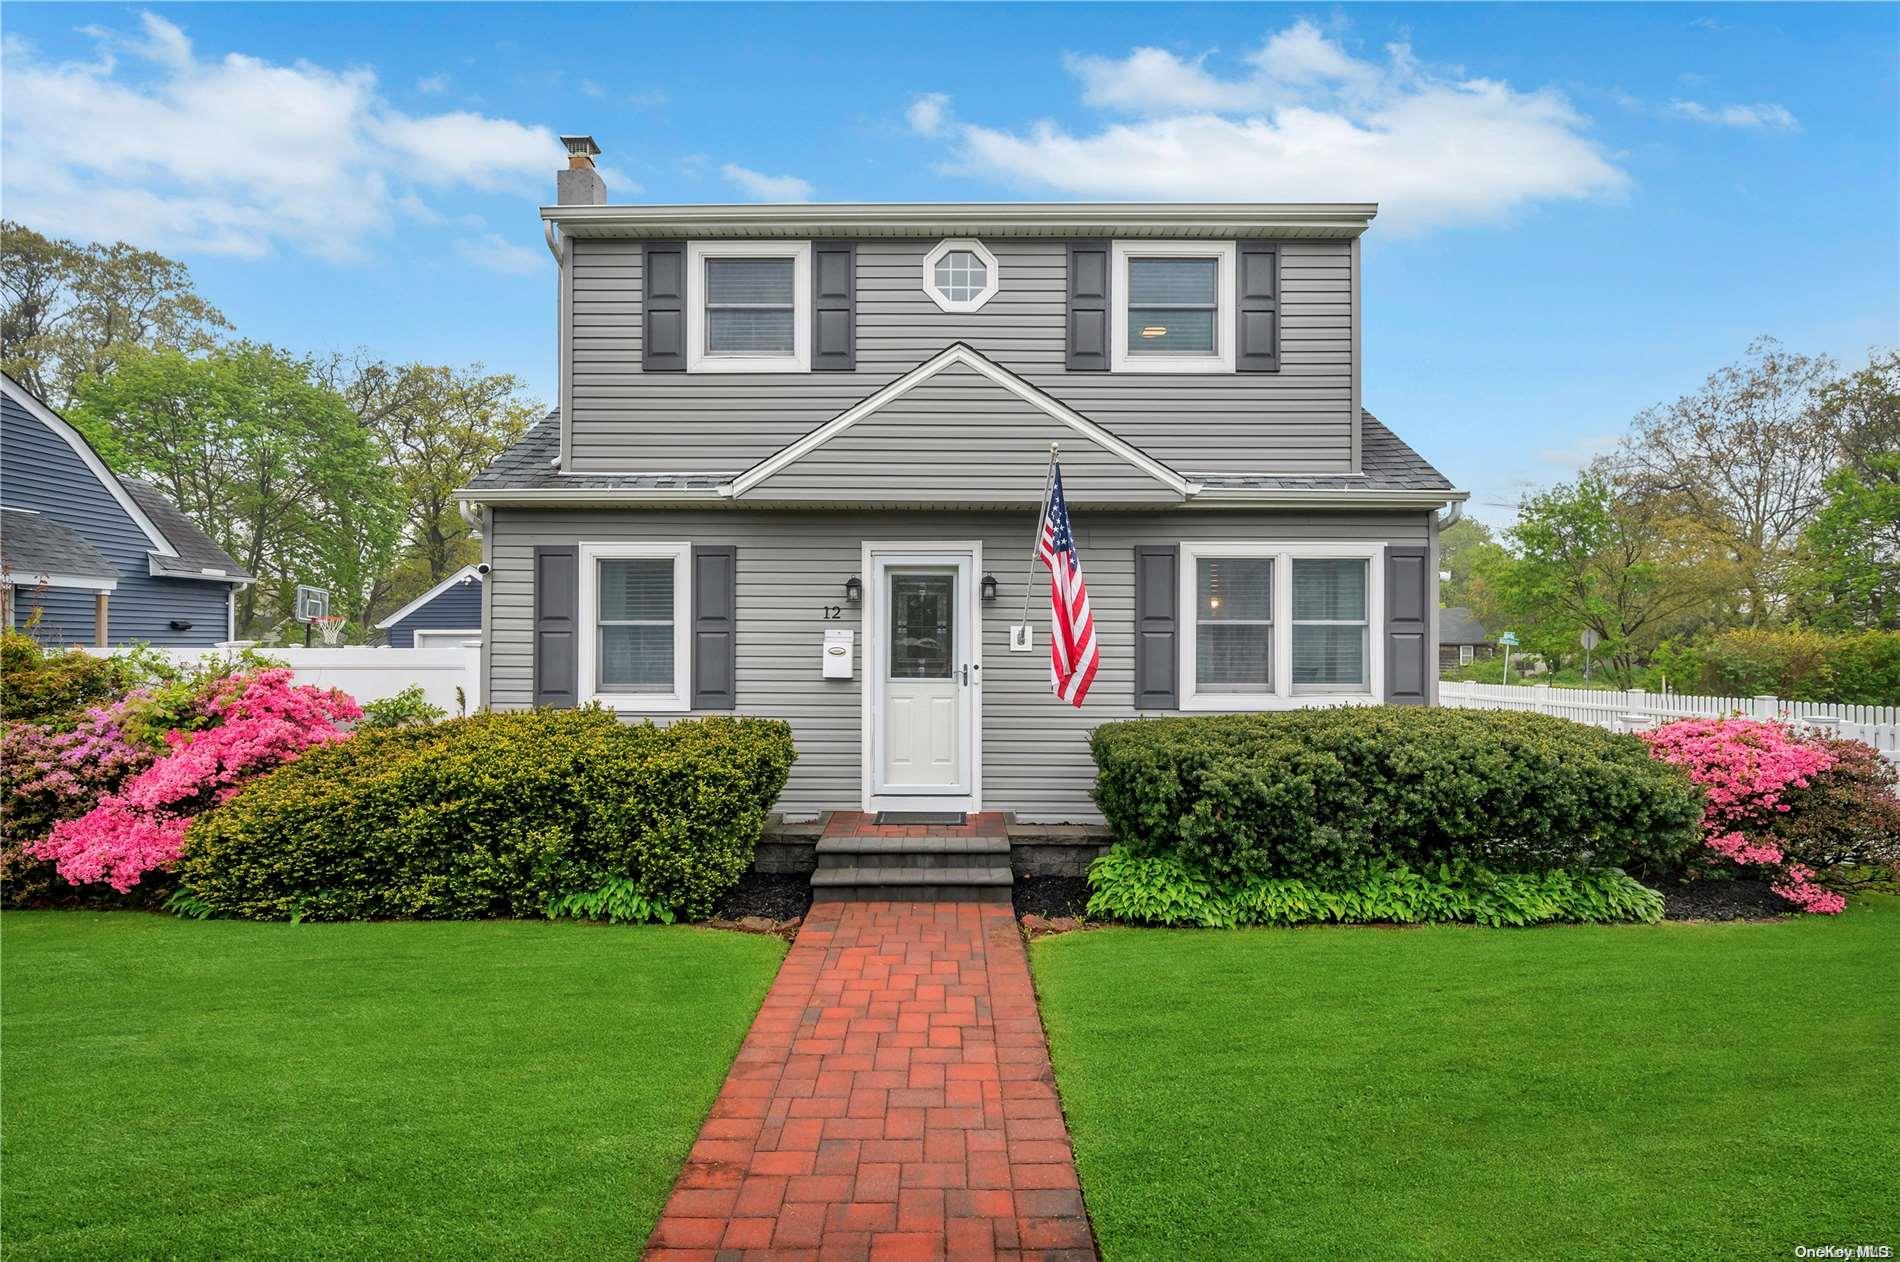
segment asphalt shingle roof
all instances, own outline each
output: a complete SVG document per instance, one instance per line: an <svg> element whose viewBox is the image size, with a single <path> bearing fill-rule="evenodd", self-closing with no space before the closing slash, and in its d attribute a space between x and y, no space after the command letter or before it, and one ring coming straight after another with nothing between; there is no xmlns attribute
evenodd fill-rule
<svg viewBox="0 0 1900 1262"><path fill-rule="evenodd" d="M562 474L553 463L559 452L559 409L550 411L517 443L503 452L469 484L476 489L532 489L554 487L578 490L649 489L660 487L714 488L737 474L738 469L729 474ZM1369 412L1362 412L1361 476L1193 475L1195 481L1211 487L1304 490L1453 490L1452 483Z"/></svg>
<svg viewBox="0 0 1900 1262"><path fill-rule="evenodd" d="M203 572L209 569L221 570L234 581L253 578L154 485L122 476L119 481L140 508L177 552L175 557L156 552L149 553L155 573L201 578L212 577Z"/></svg>
<svg viewBox="0 0 1900 1262"><path fill-rule="evenodd" d="M32 586L38 575L56 575L107 580L119 579L118 569L91 544L69 528L39 513L13 508L0 509L0 558L4 558L11 582Z"/></svg>
<svg viewBox="0 0 1900 1262"><path fill-rule="evenodd" d="M1465 607L1449 607L1439 610L1440 642L1444 644L1488 644L1493 638Z"/></svg>

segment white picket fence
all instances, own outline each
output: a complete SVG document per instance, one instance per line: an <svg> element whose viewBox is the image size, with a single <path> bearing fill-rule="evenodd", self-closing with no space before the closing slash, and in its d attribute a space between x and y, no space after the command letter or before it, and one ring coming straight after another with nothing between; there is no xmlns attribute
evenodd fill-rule
<svg viewBox="0 0 1900 1262"><path fill-rule="evenodd" d="M1800 729L1855 739L1875 747L1890 761L1900 762L1900 706L1864 706L1814 702L1790 702L1769 695L1745 698L1555 687L1548 685L1510 685L1444 681L1439 684L1440 704L1465 708L1532 711L1622 731L1638 731L1680 718L1741 716L1790 722Z"/></svg>
<svg viewBox="0 0 1900 1262"><path fill-rule="evenodd" d="M413 684L420 684L427 699L453 716L464 707L471 712L480 704L480 641L471 640L457 646L433 648L400 648L381 646L304 647L253 646L240 642L221 644L211 649L159 649L164 655L181 664L192 664L210 655L224 656L252 646L271 658L287 663L295 673L296 682L341 689L360 703L393 697Z"/></svg>

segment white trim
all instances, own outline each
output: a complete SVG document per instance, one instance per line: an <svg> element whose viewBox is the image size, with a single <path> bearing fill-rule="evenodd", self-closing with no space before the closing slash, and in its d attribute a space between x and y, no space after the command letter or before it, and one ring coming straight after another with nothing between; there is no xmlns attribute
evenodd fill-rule
<svg viewBox="0 0 1900 1262"><path fill-rule="evenodd" d="M86 464L96 479L111 495L147 537L155 550L166 556L178 556L176 549L138 505L81 434L60 416L10 377L0 374L0 388L32 416L65 442Z"/></svg>
<svg viewBox="0 0 1900 1262"><path fill-rule="evenodd" d="M582 704L595 700L618 711L637 713L682 713L690 710L690 618L691 544L684 542L583 542L578 545L579 564L577 649L578 661L578 697ZM595 691L595 669L598 606L597 569L600 559L668 557L674 561L675 690L670 694L614 694Z"/></svg>
<svg viewBox="0 0 1900 1262"><path fill-rule="evenodd" d="M1235 372L1237 246L1233 241L1215 242L1173 240L1139 242L1120 240L1112 242L1110 345L1111 372L1137 374L1194 373L1231 373ZM1217 261L1216 302L1214 329L1215 349L1213 355L1131 355L1127 349L1129 290L1127 277L1130 258L1171 257L1213 258Z"/></svg>
<svg viewBox="0 0 1900 1262"><path fill-rule="evenodd" d="M1312 706L1379 703L1385 695L1384 662L1383 543L1236 541L1182 541L1180 545L1178 617L1179 708L1183 711L1238 711L1292 709ZM1198 559L1223 556L1270 558L1273 562L1271 692L1265 694L1195 693ZM1367 562L1367 619L1368 689L1321 693L1294 691L1292 684L1292 561L1316 558L1356 558Z"/></svg>
<svg viewBox="0 0 1900 1262"><path fill-rule="evenodd" d="M1089 237L1184 235L1340 238L1362 234L1379 211L1376 203L1198 203L1116 202L1094 203L915 203L627 205L544 205L539 216L562 225L565 236L704 237L731 234L817 238L863 234L908 237L1027 235Z"/></svg>
<svg viewBox="0 0 1900 1262"><path fill-rule="evenodd" d="M979 310L998 292L1000 285L1000 267L993 253L978 240L971 238L951 238L941 241L927 253L923 261L921 281L926 293L938 307L947 312L966 313ZM986 266L986 286L971 299L951 300L937 290L934 274L935 265L944 255L955 250L965 250L977 256Z"/></svg>
<svg viewBox="0 0 1900 1262"><path fill-rule="evenodd" d="M983 766L982 667L983 611L980 591L983 568L981 541L867 541L862 541L860 574L866 586L862 619L864 646L860 687L861 807L862 811L922 809L981 811L984 777ZM969 794L891 795L874 793L874 771L879 744L875 737L874 704L881 682L884 629L880 624L881 585L877 577L878 558L910 558L926 564L953 555L970 559L966 594L969 635L969 729L965 737L969 754Z"/></svg>
<svg viewBox="0 0 1900 1262"><path fill-rule="evenodd" d="M452 587L472 578L478 584L482 582L478 565L471 564L463 567L375 625L376 629L387 630Z"/></svg>
<svg viewBox="0 0 1900 1262"><path fill-rule="evenodd" d="M800 458L952 365L967 366L1188 499L1200 491L1201 487L964 344L956 343L754 466L720 488L720 494L737 499Z"/></svg>
<svg viewBox="0 0 1900 1262"><path fill-rule="evenodd" d="M148 552L148 572L149 576L190 581L220 582L240 586L255 583L254 578L211 567L201 567L197 572L179 571L161 568L153 554Z"/></svg>
<svg viewBox="0 0 1900 1262"><path fill-rule="evenodd" d="M686 311L688 321L687 372L692 373L781 373L810 371L812 306L811 283L811 247L809 241L693 241L688 243ZM705 348L705 265L708 258L791 258L794 264L793 283L793 353L789 356L743 356L710 354Z"/></svg>
<svg viewBox="0 0 1900 1262"><path fill-rule="evenodd" d="M55 572L35 571L30 582L21 580L17 571L7 582L15 590L28 590L42 586L50 588L76 589L105 593L115 591L119 582L115 579L107 579L90 576L68 575Z"/></svg>
<svg viewBox="0 0 1900 1262"><path fill-rule="evenodd" d="M455 630L451 629L419 628L413 632L414 639L412 647L419 648L427 647L424 642L425 638L435 647L461 647L464 641L481 639L480 629Z"/></svg>

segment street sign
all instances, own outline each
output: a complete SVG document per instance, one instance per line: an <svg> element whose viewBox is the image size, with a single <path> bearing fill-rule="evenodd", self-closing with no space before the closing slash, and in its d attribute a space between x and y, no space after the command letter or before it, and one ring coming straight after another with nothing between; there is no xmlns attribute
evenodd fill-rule
<svg viewBox="0 0 1900 1262"><path fill-rule="evenodd" d="M1580 644L1587 652L1591 651L1601 643L1601 635L1594 629L1586 628L1580 634Z"/></svg>
<svg viewBox="0 0 1900 1262"><path fill-rule="evenodd" d="M1505 631L1498 638L1498 644L1505 646L1517 646L1520 642L1513 631Z"/></svg>

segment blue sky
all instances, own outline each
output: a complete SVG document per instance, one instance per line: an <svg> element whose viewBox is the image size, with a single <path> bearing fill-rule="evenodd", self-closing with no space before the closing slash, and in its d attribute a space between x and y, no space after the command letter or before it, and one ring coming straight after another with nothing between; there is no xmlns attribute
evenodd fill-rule
<svg viewBox="0 0 1900 1262"><path fill-rule="evenodd" d="M556 132L590 131L601 143L614 200L670 201L1139 198L1370 199L1383 205L1365 248L1366 401L1500 520L1521 488L1566 476L1646 407L1688 390L1760 334L1857 364L1871 346L1900 344L1900 6L989 6L7 5L0 209L46 232L124 239L179 256L243 334L302 350L352 349L511 370L549 399L554 379L554 279L533 208L552 195Z"/></svg>

